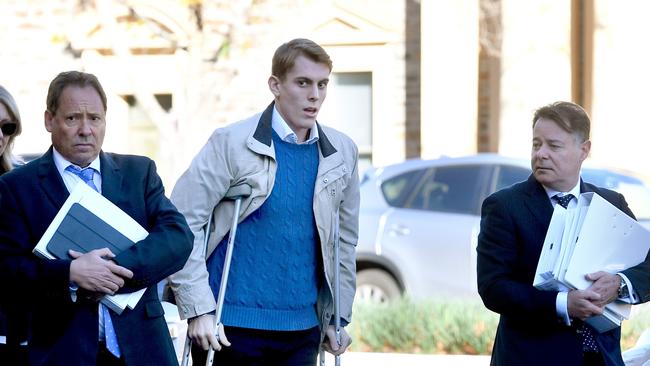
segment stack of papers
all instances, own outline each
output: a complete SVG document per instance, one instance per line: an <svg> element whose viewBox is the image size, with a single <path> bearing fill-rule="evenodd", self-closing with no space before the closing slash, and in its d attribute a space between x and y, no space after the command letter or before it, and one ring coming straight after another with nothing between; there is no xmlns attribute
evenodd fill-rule
<svg viewBox="0 0 650 366"><path fill-rule="evenodd" d="M579 195L577 207L566 209L556 204L540 256L533 285L540 290L565 291L573 289L584 290L590 286L592 282L584 278L586 274L601 271L616 273L636 265L644 261L650 247L650 232L617 208L595 193L589 192ZM623 320L629 318L632 305L619 301L606 305L603 315L590 318L586 322L602 333L619 326Z"/></svg>
<svg viewBox="0 0 650 366"><path fill-rule="evenodd" d="M94 250L107 247L116 255L143 239L149 234L146 230L127 214L107 199L84 183L80 182L76 185L32 252L45 259L69 259L68 250L72 249L84 253ZM147 289L143 289L130 293L104 296L101 302L119 315L128 307L133 309Z"/></svg>

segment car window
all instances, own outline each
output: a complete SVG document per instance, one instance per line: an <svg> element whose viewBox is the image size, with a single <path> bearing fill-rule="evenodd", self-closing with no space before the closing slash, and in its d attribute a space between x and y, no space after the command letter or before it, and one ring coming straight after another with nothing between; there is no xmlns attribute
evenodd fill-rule
<svg viewBox="0 0 650 366"><path fill-rule="evenodd" d="M410 199L406 202L405 207L430 211L436 211L458 213L474 214L476 210L479 191L476 187L479 182L480 166L450 166L448 167L439 167L431 170Z"/></svg>
<svg viewBox="0 0 650 366"><path fill-rule="evenodd" d="M498 170L495 191L497 191L514 184L523 181L527 179L531 173L530 169L520 167L505 165L500 165Z"/></svg>
<svg viewBox="0 0 650 366"><path fill-rule="evenodd" d="M398 175L383 182L381 186L382 192L387 203L393 207L403 207L404 203L408 197L409 193L413 191L418 184L427 169L420 169L411 171Z"/></svg>

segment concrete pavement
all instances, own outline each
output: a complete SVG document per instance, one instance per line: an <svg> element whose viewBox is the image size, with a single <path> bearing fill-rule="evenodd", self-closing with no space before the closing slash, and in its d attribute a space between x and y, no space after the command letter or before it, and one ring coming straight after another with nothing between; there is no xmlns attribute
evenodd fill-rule
<svg viewBox="0 0 650 366"><path fill-rule="evenodd" d="M403 366L488 366L490 363L490 356L450 355L433 355L411 354L388 353L346 352L341 358L341 366L394 366L398 365ZM327 353L326 360L326 366L334 366L334 357Z"/></svg>

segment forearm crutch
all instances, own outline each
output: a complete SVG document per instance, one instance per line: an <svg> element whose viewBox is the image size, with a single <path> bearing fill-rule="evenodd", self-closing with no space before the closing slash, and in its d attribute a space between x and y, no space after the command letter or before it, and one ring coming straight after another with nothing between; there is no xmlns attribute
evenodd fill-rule
<svg viewBox="0 0 650 366"><path fill-rule="evenodd" d="M334 275L335 289L334 288L335 323L336 341L338 346L341 347L341 332L340 309L340 261L339 254L340 244L339 221L339 209L337 208L335 219L334 253L335 269ZM335 355L335 366L340 366L340 355Z"/></svg>
<svg viewBox="0 0 650 366"><path fill-rule="evenodd" d="M335 335L336 341L339 347L341 346L341 340L340 303L340 261L339 254L340 244L339 221L339 210L338 207L335 216L334 239L334 307ZM320 362L320 366L325 366L325 357L324 350L321 348L319 356ZM335 355L335 366L340 366L340 355Z"/></svg>
<svg viewBox="0 0 650 366"><path fill-rule="evenodd" d="M227 284L229 271L237 228L242 199L248 197L253 190L249 184L245 183L230 188L226 193L223 199L234 200L235 204L231 227L227 244L226 253L218 297L214 328L218 340L220 331L223 326L221 323L221 317ZM181 366L188 366L190 357L192 341L188 334L186 337ZM211 213L205 231L204 244L205 252L204 254L207 258L207 248L210 229L210 224L212 220L212 215ZM214 348L210 345L206 362L206 366L212 366L214 358Z"/></svg>

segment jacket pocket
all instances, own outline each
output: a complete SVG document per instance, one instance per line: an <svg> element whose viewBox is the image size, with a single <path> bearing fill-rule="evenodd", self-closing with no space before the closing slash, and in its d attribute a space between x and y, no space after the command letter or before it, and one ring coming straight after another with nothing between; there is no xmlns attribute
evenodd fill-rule
<svg viewBox="0 0 650 366"><path fill-rule="evenodd" d="M160 302L156 301L150 301L145 304L145 312L148 318L154 318L162 316L164 316L164 310L161 305Z"/></svg>

